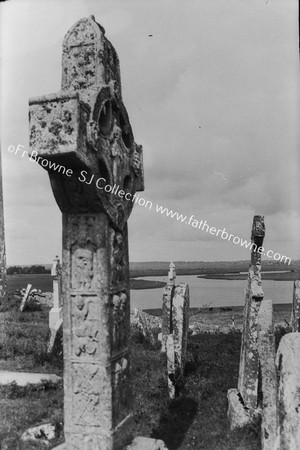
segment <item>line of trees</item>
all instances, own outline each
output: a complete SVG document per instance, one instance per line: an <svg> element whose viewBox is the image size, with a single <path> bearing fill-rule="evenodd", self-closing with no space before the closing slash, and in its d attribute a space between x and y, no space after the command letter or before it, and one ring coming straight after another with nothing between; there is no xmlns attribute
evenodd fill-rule
<svg viewBox="0 0 300 450"><path fill-rule="evenodd" d="M45 266L39 265L34 265L30 266L11 266L7 268L7 273L8 275L21 274L47 274L51 272L50 268L46 268Z"/></svg>

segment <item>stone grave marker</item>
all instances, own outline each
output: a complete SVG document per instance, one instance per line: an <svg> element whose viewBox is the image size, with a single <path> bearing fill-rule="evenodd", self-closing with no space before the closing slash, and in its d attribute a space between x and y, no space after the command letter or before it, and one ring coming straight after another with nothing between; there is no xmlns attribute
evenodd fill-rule
<svg viewBox="0 0 300 450"><path fill-rule="evenodd" d="M161 351L166 353L166 344L168 336L172 331L172 301L174 293L176 279L175 264L171 262L169 266L168 278L168 282L163 290L162 311L162 340Z"/></svg>
<svg viewBox="0 0 300 450"><path fill-rule="evenodd" d="M168 391L170 399L175 397L175 352L173 335L169 334L167 338L166 347L167 363L168 385Z"/></svg>
<svg viewBox="0 0 300 450"><path fill-rule="evenodd" d="M261 250L265 233L264 217L255 215L253 219L251 239L252 244L251 249L251 261L248 274L243 320L243 327L239 370L238 389L230 389L227 394L228 402L228 417L231 430L242 427L254 420L257 416L258 383L259 369L259 359L257 339L258 314L263 297L263 293L261 279Z"/></svg>
<svg viewBox="0 0 300 450"><path fill-rule="evenodd" d="M173 334L175 357L175 370L177 374L183 377L183 372L186 359L187 345L189 326L189 288L188 284L184 283L180 283L175 289L174 294L172 305L172 320Z"/></svg>
<svg viewBox="0 0 300 450"><path fill-rule="evenodd" d="M244 311L242 340L240 362L238 388L245 405L252 410L257 407L258 373L259 367L259 362L257 346L257 323L258 313L263 296L261 277L261 254L259 249L262 247L265 231L264 217L256 215L253 219L251 241L253 245L251 249L251 263L249 268Z"/></svg>
<svg viewBox="0 0 300 450"><path fill-rule="evenodd" d="M299 356L300 352L300 332L292 332L283 336L279 344L276 356L276 365L278 373L279 382L278 391L278 443L278 449L291 450L298 450L300 447L300 360Z"/></svg>
<svg viewBox="0 0 300 450"><path fill-rule="evenodd" d="M27 301L30 293L30 291L32 287L31 283L30 285L29 283L26 288L25 293L23 295L21 303L20 308L19 307L20 312L23 312L25 308L26 304Z"/></svg>
<svg viewBox="0 0 300 450"><path fill-rule="evenodd" d="M167 337L166 345L168 380L168 386L169 396L172 398L179 393L183 383L184 368L186 359L187 345L189 326L189 286L185 283L181 283L174 288L173 295L170 300L171 309L170 313L171 319L171 323L170 327L172 331Z"/></svg>
<svg viewBox="0 0 300 450"><path fill-rule="evenodd" d="M122 97L118 54L107 39L103 27L92 17L80 19L69 31L63 40L62 79L61 90L57 93L30 100L30 137L31 157L48 171L54 196L62 213L63 231L62 278L64 358L64 421L65 449L70 450L113 450L122 449L130 442L133 423L129 337L130 327L130 306L127 221L137 198L136 191L143 190L143 174L142 147L136 144Z"/></svg>
<svg viewBox="0 0 300 450"><path fill-rule="evenodd" d="M258 351L260 364L261 378L262 402L262 421L261 432L262 450L274 450L276 447L277 432L278 424L277 416L278 412L277 401L277 375L275 361L275 341L273 315L273 309L272 300L262 300L258 315Z"/></svg>
<svg viewBox="0 0 300 450"><path fill-rule="evenodd" d="M63 317L61 312L62 308L61 303L61 270L60 261L57 255L53 262L51 270L51 275L53 282L53 306L49 313L49 327L51 330L54 329L56 323Z"/></svg>
<svg viewBox="0 0 300 450"><path fill-rule="evenodd" d="M291 322L292 330L295 331L300 332L300 280L296 280L294 281L293 290L293 296L292 313Z"/></svg>

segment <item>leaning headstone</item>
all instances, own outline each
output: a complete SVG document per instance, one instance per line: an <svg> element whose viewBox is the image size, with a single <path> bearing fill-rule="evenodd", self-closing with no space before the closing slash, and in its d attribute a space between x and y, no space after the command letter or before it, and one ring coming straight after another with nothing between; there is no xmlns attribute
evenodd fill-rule
<svg viewBox="0 0 300 450"><path fill-rule="evenodd" d="M4 220L3 197L2 174L2 164L1 147L0 150L0 300L6 298L7 292L7 285L6 262L6 257L5 236Z"/></svg>
<svg viewBox="0 0 300 450"><path fill-rule="evenodd" d="M175 289L174 294L172 305L172 322L173 334L175 357L175 370L178 375L183 376L183 372L186 359L187 345L189 326L189 288L188 284L184 283L180 283Z"/></svg>
<svg viewBox="0 0 300 450"><path fill-rule="evenodd" d="M279 383L278 396L278 415L279 419L278 436L278 448L286 450L298 450L300 447L300 357L300 333L289 333L283 336L279 345L276 356L276 364L278 372Z"/></svg>
<svg viewBox="0 0 300 450"><path fill-rule="evenodd" d="M61 294L61 269L60 262L57 256L54 260L51 270L51 275L53 282L53 306L49 313L49 326L50 330L54 329L56 324L62 317Z"/></svg>
<svg viewBox="0 0 300 450"><path fill-rule="evenodd" d="M176 279L175 264L171 262L169 267L168 278L168 282L163 290L162 309L162 342L161 351L166 353L166 343L168 335L172 332L172 301L174 293Z"/></svg>
<svg viewBox="0 0 300 450"><path fill-rule="evenodd" d="M19 307L20 312L23 312L27 301L29 296L32 285L30 284L28 284L25 292L23 295L21 303L20 308Z"/></svg>
<svg viewBox="0 0 300 450"><path fill-rule="evenodd" d="M171 333L167 338L166 347L167 363L168 385L168 391L170 399L175 397L175 375L176 377L175 368L175 353L173 336Z"/></svg>
<svg viewBox="0 0 300 450"><path fill-rule="evenodd" d="M273 309L272 300L262 300L258 315L258 350L261 374L262 406L262 419L261 432L262 450L274 450L276 447L277 431L278 425L277 416L278 412L277 405L277 375L275 363L275 342L273 316Z"/></svg>
<svg viewBox="0 0 300 450"><path fill-rule="evenodd" d="M300 332L300 280L296 280L294 281L293 292L292 315L291 319L291 323L292 331L295 331Z"/></svg>
<svg viewBox="0 0 300 450"><path fill-rule="evenodd" d="M135 144L130 122L122 98L118 55L112 45L107 39L103 27L92 17L79 20L69 31L63 41L63 62L62 89L58 93L30 100L30 134L31 157L48 170L54 195L63 215L63 245L62 268L64 363L64 432L67 450L109 450L123 448L130 442L133 424L129 338L130 328L130 304L127 221L135 202L140 201L136 191L143 190L142 147Z"/></svg>
<svg viewBox="0 0 300 450"><path fill-rule="evenodd" d="M238 388L244 403L250 410L254 410L257 406L258 379L259 365L259 361L257 345L257 323L258 313L263 296L261 277L261 249L265 233L264 216L254 216L252 228L251 243L252 241L251 256L251 263L249 269L243 320L243 328L241 349L239 373Z"/></svg>

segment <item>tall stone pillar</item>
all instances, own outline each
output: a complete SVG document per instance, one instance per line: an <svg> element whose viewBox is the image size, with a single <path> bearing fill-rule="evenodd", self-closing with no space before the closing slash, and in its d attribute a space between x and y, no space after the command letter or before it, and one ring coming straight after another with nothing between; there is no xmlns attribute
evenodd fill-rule
<svg viewBox="0 0 300 450"><path fill-rule="evenodd" d="M300 332L300 280L296 280L294 281L293 290L292 313L291 320L292 331L299 332Z"/></svg>
<svg viewBox="0 0 300 450"><path fill-rule="evenodd" d="M261 302L263 299L263 293L261 279L261 249L265 233L264 216L254 216L253 220L251 240L252 244L251 251L251 263L249 269L243 320L243 329L240 362L239 373L238 388L245 405L251 410L255 409L257 405L258 373L259 369L259 358L257 344L257 328L258 314Z"/></svg>
<svg viewBox="0 0 300 450"><path fill-rule="evenodd" d="M162 344L161 351L166 353L166 347L167 339L169 335L173 331L172 326L172 301L174 294L176 278L175 265L173 262L170 262L168 276L168 282L164 288L163 292L162 309Z"/></svg>
<svg viewBox="0 0 300 450"><path fill-rule="evenodd" d="M51 275L53 282L53 306L49 313L49 328L52 329L54 328L56 323L62 318L61 309L62 311L61 300L61 270L60 261L57 255L53 262L51 270Z"/></svg>
<svg viewBox="0 0 300 450"><path fill-rule="evenodd" d="M258 340L258 320L261 303L263 299L263 293L261 279L261 254L263 250L262 246L265 233L264 217L255 215L253 221L251 239L251 261L249 269L243 319L243 327L239 370L238 389L230 389L227 394L228 402L228 409L227 413L231 430L242 427L249 424L255 420L258 412L257 408L258 394L259 361Z"/></svg>
<svg viewBox="0 0 300 450"><path fill-rule="evenodd" d="M7 290L6 267L6 254L5 239L4 218L3 195L2 172L2 160L1 147L0 150L0 300L5 298L7 294Z"/></svg>
<svg viewBox="0 0 300 450"><path fill-rule="evenodd" d="M59 93L30 100L30 144L33 158L49 172L53 192L63 216L63 246L62 269L64 360L64 430L67 450L122 450L130 439L132 427L131 365L129 343L130 319L130 303L127 220L131 212L137 191L143 190L142 147L135 143L127 112L122 100L118 55L111 43L106 39L104 30L92 17L79 20L68 32L63 41L62 78L62 88Z"/></svg>

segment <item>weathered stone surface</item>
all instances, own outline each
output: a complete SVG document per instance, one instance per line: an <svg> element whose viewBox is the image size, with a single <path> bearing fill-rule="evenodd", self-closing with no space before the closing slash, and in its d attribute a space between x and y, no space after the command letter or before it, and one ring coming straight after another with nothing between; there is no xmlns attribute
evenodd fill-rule
<svg viewBox="0 0 300 450"><path fill-rule="evenodd" d="M172 262L170 262L168 275L169 281L168 285L169 284L171 284L175 285L176 281L176 277L175 264Z"/></svg>
<svg viewBox="0 0 300 450"><path fill-rule="evenodd" d="M278 411L277 408L277 373L275 363L275 343L273 317L273 309L272 300L262 300L258 315L258 351L260 364L262 389L262 420L261 431L262 449L267 450L274 450L276 443L278 423L277 418Z"/></svg>
<svg viewBox="0 0 300 450"><path fill-rule="evenodd" d="M51 274L53 282L53 306L49 313L49 327L52 334L52 328L55 334L55 326L62 318L62 313L61 290L61 269L60 262L58 256L54 260L51 270Z"/></svg>
<svg viewBox="0 0 300 450"><path fill-rule="evenodd" d="M291 321L291 326L293 331L295 331L300 332L300 280L296 280L294 281L293 294L292 314Z"/></svg>
<svg viewBox="0 0 300 450"><path fill-rule="evenodd" d="M189 325L189 286L185 283L180 283L175 289L172 306L172 327L174 344L176 372L183 374L184 365L185 365L187 345Z"/></svg>
<svg viewBox="0 0 300 450"><path fill-rule="evenodd" d="M136 437L131 444L126 447L126 450L168 450L164 442L161 440L154 439L146 437Z"/></svg>
<svg viewBox="0 0 300 450"><path fill-rule="evenodd" d="M63 63L62 90L57 94L30 100L30 144L33 158L48 171L54 195L63 215L63 244L62 269L64 360L64 431L67 450L113 450L122 449L129 443L133 424L129 341L130 319L130 305L127 220L132 210L137 190L144 190L143 174L142 147L135 143L127 112L122 100L118 56L112 45L105 37L104 30L92 17L79 20L65 36L63 47Z"/></svg>
<svg viewBox="0 0 300 450"><path fill-rule="evenodd" d="M6 264L6 257L5 236L4 220L3 197L2 173L2 160L1 147L0 150L0 300L5 298L7 294L7 287Z"/></svg>
<svg viewBox="0 0 300 450"><path fill-rule="evenodd" d="M227 393L228 405L227 415L231 430L232 430L246 426L253 420L251 416L248 408L244 406L243 401L241 395L237 389L229 389Z"/></svg>
<svg viewBox="0 0 300 450"><path fill-rule="evenodd" d="M19 310L22 312L23 312L26 305L26 303L28 299L32 285L30 284L28 284L25 292L23 296Z"/></svg>
<svg viewBox="0 0 300 450"><path fill-rule="evenodd" d="M34 427L28 429L22 434L21 439L23 441L31 441L35 443L40 443L45 445L49 445L50 443L49 441L55 438L55 426L49 423L50 424L44 424Z"/></svg>
<svg viewBox="0 0 300 450"><path fill-rule="evenodd" d="M264 216L254 216L253 222L251 239L252 243L251 254L251 264L249 270L244 311L244 318L242 339L239 374L238 389L246 406L253 410L257 408L257 396L258 380L259 360L257 346L257 323L258 313L263 296L261 277L261 254L259 250L263 243L265 233Z"/></svg>
<svg viewBox="0 0 300 450"><path fill-rule="evenodd" d="M300 332L286 334L281 339L276 356L276 363L279 379L278 402L279 424L278 432L279 440L278 444L280 449L287 450L298 450L300 447L300 357Z"/></svg>
<svg viewBox="0 0 300 450"><path fill-rule="evenodd" d="M174 293L175 288L173 284L168 283L163 289L162 310L162 344L161 351L166 353L166 343L168 335L172 332L172 301Z"/></svg>
<svg viewBox="0 0 300 450"><path fill-rule="evenodd" d="M166 346L167 362L168 384L168 389L170 399L175 397L175 353L173 336L171 333L167 338Z"/></svg>
<svg viewBox="0 0 300 450"><path fill-rule="evenodd" d="M172 325L172 304L175 287L176 277L175 264L170 261L168 276L168 282L165 287L163 291L162 310L162 342L161 351L166 353L166 343L168 335L173 332Z"/></svg>
<svg viewBox="0 0 300 450"><path fill-rule="evenodd" d="M20 386L25 386L28 384L39 384L44 381L48 381L52 383L59 383L62 379L61 377L54 374L40 373L18 372L0 371L0 385L6 385L11 383L15 383Z"/></svg>
<svg viewBox="0 0 300 450"><path fill-rule="evenodd" d="M50 330L51 332L49 340L47 349L48 353L52 353L54 349L56 349L56 353L61 354L63 353L62 343L63 329L63 322L61 317L56 323Z"/></svg>
<svg viewBox="0 0 300 450"><path fill-rule="evenodd" d="M133 321L140 327L145 338L153 345L157 344L159 331L161 330L161 319L159 318L146 313L140 309L136 307L136 317Z"/></svg>

